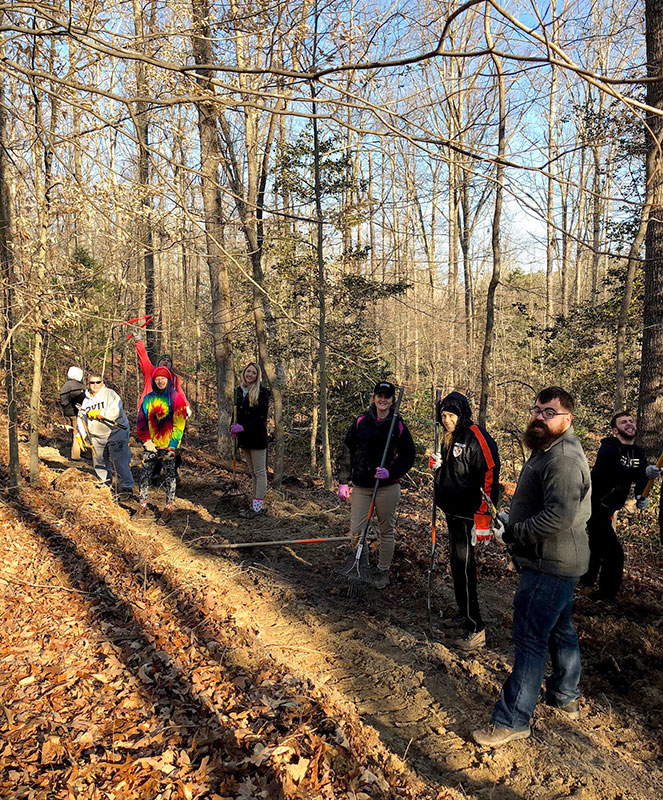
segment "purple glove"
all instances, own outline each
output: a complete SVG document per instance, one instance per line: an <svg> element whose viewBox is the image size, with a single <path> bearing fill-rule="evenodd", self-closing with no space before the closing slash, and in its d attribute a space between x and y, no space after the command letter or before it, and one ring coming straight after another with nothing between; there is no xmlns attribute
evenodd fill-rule
<svg viewBox="0 0 663 800"><path fill-rule="evenodd" d="M345 502L350 498L349 484L340 484L338 488L337 494L340 499Z"/></svg>
<svg viewBox="0 0 663 800"><path fill-rule="evenodd" d="M383 480L388 479L390 474L387 468L381 467L377 467L374 478Z"/></svg>
<svg viewBox="0 0 663 800"><path fill-rule="evenodd" d="M233 423L230 427L230 432L233 437L236 437L238 434L243 432L244 430L243 426L241 424Z"/></svg>

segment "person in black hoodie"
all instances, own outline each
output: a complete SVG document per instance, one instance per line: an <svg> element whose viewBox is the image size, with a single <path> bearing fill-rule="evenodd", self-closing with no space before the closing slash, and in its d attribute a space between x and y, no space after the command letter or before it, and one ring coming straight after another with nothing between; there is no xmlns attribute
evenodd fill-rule
<svg viewBox="0 0 663 800"><path fill-rule="evenodd" d="M395 524L396 510L400 497L400 480L414 464L416 450L410 433L399 413L396 419L384 468L380 466L392 421L395 390L393 383L383 381L377 383L374 389L372 404L367 411L353 421L345 437L342 454L338 464L339 498L344 501L350 499L349 481L353 484L351 503L351 536L355 547L366 523L372 495L376 480L380 481L375 501L375 510L379 524L379 538L380 544L378 566L373 581L375 588L384 589L389 583L389 570L393 557L395 545Z"/></svg>
<svg viewBox="0 0 663 800"><path fill-rule="evenodd" d="M85 398L85 387L82 382L83 378L83 372L81 368L73 366L68 369L67 380L60 390L59 405L63 413L73 430L71 452L70 456L71 460L79 460L81 454L79 441L77 435L77 420L78 412Z"/></svg>
<svg viewBox="0 0 663 800"><path fill-rule="evenodd" d="M265 514L263 507L267 484L266 456L267 448L267 422L269 403L269 391L261 385L261 371L258 364L251 362L243 369L241 385L237 388L235 398L236 420L230 427L231 437L236 438L253 481L253 497L250 509L245 513L252 516Z"/></svg>
<svg viewBox="0 0 663 800"><path fill-rule="evenodd" d="M455 641L457 647L467 653L485 646L485 629L479 606L477 590L477 574L474 546L477 542L490 540L491 517L481 490L497 505L499 494L499 476L500 464L497 445L487 431L472 421L470 406L466 396L454 391L441 400L435 412L445 431L442 444L442 452L432 455L431 465L435 470L435 501L445 514L449 533L450 562L456 601L465 630L464 635Z"/></svg>
<svg viewBox="0 0 663 800"><path fill-rule="evenodd" d="M648 465L644 450L634 443L637 431L635 421L629 411L620 411L613 416L610 423L612 435L602 440L591 475L591 516L587 525L590 550L589 568L580 581L581 586L592 587L598 578L598 592L593 596L597 599L614 601L622 583L624 552L612 524L615 512L623 507L633 483L637 506L641 511L647 507L649 500L640 496L648 480L659 476L660 471L655 465Z"/></svg>

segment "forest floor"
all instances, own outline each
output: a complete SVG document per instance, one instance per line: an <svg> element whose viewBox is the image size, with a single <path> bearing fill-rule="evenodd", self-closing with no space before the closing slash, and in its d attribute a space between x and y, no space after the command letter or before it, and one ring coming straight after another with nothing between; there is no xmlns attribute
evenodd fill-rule
<svg viewBox="0 0 663 800"><path fill-rule="evenodd" d="M574 611L583 657L581 720L573 722L541 704L535 712L532 737L496 750L478 748L469 738L472 729L486 724L511 660L512 599L517 580L494 543L480 551L480 596L487 621L487 648L465 656L453 649L454 631L427 629L426 574L429 550L429 507L412 486L404 491L391 584L384 592L366 589L352 596L332 568L349 553L343 544L220 549L221 543L345 535L350 511L317 483L293 480L268 495L266 517L243 519L248 480L240 473L235 487L231 472L208 452L187 443L175 513L168 526L158 526L156 517L132 523L133 499L116 506L108 489L97 489L89 462L68 463L64 441L45 436L40 448L42 488L0 493L0 798L184 798L352 798L450 798L628 800L663 798L663 556L657 537L644 531L643 516L619 520L628 556L624 588L618 604L607 607L579 594ZM443 533L433 600L438 617L454 613ZM149 498L153 510L163 506L163 492L155 487ZM6 487L6 452L0 449L0 486ZM646 512L648 528L655 528L654 512Z"/></svg>

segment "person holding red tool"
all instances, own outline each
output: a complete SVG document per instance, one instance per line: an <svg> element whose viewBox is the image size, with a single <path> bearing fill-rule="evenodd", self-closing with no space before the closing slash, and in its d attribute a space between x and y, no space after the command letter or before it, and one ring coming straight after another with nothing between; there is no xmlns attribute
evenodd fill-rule
<svg viewBox="0 0 663 800"><path fill-rule="evenodd" d="M152 380L154 372L157 367L164 367L172 373L175 391L183 396L186 403L186 415L188 419L192 414L192 409L181 387L180 377L174 373L172 358L170 355L166 354L161 355L158 360L156 366L151 362L142 338L141 328L137 326L130 335L129 338L133 338L140 369L143 377L143 390L138 402L138 408L140 409L146 396L152 391ZM142 319L148 320L141 327L143 327L151 321L149 314L147 317L134 319L129 322L135 323Z"/></svg>

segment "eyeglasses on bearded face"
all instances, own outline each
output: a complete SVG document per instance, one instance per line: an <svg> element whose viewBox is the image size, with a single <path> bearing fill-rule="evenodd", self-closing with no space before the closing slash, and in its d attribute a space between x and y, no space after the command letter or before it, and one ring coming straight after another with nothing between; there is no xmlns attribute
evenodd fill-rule
<svg viewBox="0 0 663 800"><path fill-rule="evenodd" d="M571 412L566 411L562 411L558 412L551 408L542 409L538 406L534 406L529 409L529 414L533 417L542 416L546 420L551 421L555 416L562 415L566 415Z"/></svg>

